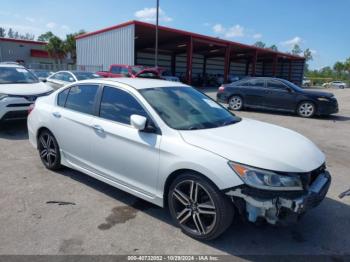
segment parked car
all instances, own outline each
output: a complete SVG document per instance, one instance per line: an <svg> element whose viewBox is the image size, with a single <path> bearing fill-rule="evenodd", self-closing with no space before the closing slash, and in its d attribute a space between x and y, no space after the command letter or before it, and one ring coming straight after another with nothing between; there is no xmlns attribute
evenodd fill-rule
<svg viewBox="0 0 350 262"><path fill-rule="evenodd" d="M180 81L179 77L175 76L172 75L170 71L169 71L164 68L159 68L159 67L155 70L157 70L161 79L169 81L180 82Z"/></svg>
<svg viewBox="0 0 350 262"><path fill-rule="evenodd" d="M309 79L305 77L304 77L302 81L302 86L305 87L311 87L311 83L312 84L310 79Z"/></svg>
<svg viewBox="0 0 350 262"><path fill-rule="evenodd" d="M305 90L290 82L284 79L263 77L259 77L255 78L250 78L238 81L227 85L223 85L218 89L217 96L217 102L228 103L230 110L241 110L245 108L259 108L272 110L285 111L296 113L302 117L311 117L315 115L327 115L339 112L337 100L332 93Z"/></svg>
<svg viewBox="0 0 350 262"><path fill-rule="evenodd" d="M83 71L58 71L47 78L46 82L48 84L55 89L58 89L70 83L73 83L82 80L99 78L102 77L95 73Z"/></svg>
<svg viewBox="0 0 350 262"><path fill-rule="evenodd" d="M45 82L46 82L48 77L53 74L55 73L52 71L40 69L29 69L32 73L36 75L40 81Z"/></svg>
<svg viewBox="0 0 350 262"><path fill-rule="evenodd" d="M229 227L235 213L243 215L246 219L252 222L266 221L272 224L282 224L294 222L306 212L320 203L327 193L331 180L325 165L325 156L311 141L291 130L258 121L247 119L241 119L202 93L182 83L162 80L121 78L84 80L67 86L44 98L38 99L28 118L29 141L36 148L45 167L54 170L59 168L63 165L80 171L136 196L160 206L168 206L175 223L189 236L203 240L216 238Z"/></svg>
<svg viewBox="0 0 350 262"><path fill-rule="evenodd" d="M0 64L0 121L6 120L23 119L27 117L27 112L29 107L36 99L38 97L47 95L53 91L50 87L39 81L37 77L25 68L22 66L14 64Z"/></svg>
<svg viewBox="0 0 350 262"><path fill-rule="evenodd" d="M343 89L348 87L347 84L347 83L340 81L331 81L333 82L325 83L321 86L328 88L338 88Z"/></svg>
<svg viewBox="0 0 350 262"><path fill-rule="evenodd" d="M147 68L143 66L132 66L126 65L114 64L110 66L109 71L100 71L95 73L103 77L108 78L129 77L134 78L138 77L139 78L149 78L160 79L160 76L158 70L154 68Z"/></svg>

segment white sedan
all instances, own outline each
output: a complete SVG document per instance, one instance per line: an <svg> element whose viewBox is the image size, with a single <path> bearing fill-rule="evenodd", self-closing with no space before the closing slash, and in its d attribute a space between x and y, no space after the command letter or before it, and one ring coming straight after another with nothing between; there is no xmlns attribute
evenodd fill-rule
<svg viewBox="0 0 350 262"><path fill-rule="evenodd" d="M19 119L25 119L28 114L28 108L38 97L47 95L53 91L50 87L40 81L36 76L21 65L11 64L4 64L0 64L0 121Z"/></svg>
<svg viewBox="0 0 350 262"><path fill-rule="evenodd" d="M337 88L342 89L347 88L347 83L340 81L331 81L333 82L326 83L321 86L323 86L329 88Z"/></svg>
<svg viewBox="0 0 350 262"><path fill-rule="evenodd" d="M55 73L46 78L46 83L55 89L58 89L68 84L83 80L90 79L100 78L102 77L92 72L80 71L59 71Z"/></svg>
<svg viewBox="0 0 350 262"><path fill-rule="evenodd" d="M184 232L192 237L203 240L216 238L228 228L236 212L252 222L266 221L272 224L283 224L297 219L308 210L320 203L327 193L331 179L325 165L325 156L310 140L293 131L280 127L253 120L239 118L200 92L184 84L170 81L122 78L81 81L65 87L44 98L38 99L28 118L29 141L38 151L44 165L49 169L55 170L63 165L80 171L122 190L160 206L168 206L175 222Z"/></svg>

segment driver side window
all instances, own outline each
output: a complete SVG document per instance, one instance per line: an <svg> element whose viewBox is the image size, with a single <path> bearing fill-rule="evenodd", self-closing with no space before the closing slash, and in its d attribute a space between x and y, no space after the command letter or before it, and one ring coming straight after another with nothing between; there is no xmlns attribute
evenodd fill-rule
<svg viewBox="0 0 350 262"><path fill-rule="evenodd" d="M267 81L267 88L272 89L278 91L283 91L287 92L288 90L287 86L282 83L282 82L274 80L271 80Z"/></svg>

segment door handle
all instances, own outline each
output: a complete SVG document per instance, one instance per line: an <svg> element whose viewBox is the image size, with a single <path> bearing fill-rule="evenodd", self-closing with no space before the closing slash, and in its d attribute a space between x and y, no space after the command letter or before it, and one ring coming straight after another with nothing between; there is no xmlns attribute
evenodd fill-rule
<svg viewBox="0 0 350 262"><path fill-rule="evenodd" d="M60 118L61 116L62 115L58 112L53 112L52 115L57 118Z"/></svg>
<svg viewBox="0 0 350 262"><path fill-rule="evenodd" d="M101 126L97 125L93 125L92 127L96 132L103 133L104 131L104 130Z"/></svg>

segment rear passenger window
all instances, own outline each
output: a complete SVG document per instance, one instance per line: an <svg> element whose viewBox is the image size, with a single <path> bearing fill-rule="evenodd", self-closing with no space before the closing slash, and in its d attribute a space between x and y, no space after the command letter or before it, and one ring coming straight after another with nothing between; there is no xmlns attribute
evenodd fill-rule
<svg viewBox="0 0 350 262"><path fill-rule="evenodd" d="M100 108L100 117L125 124L130 125L130 116L134 114L141 115L147 117L147 114L139 103L133 96L126 92L122 90L116 88L105 86L103 92Z"/></svg>
<svg viewBox="0 0 350 262"><path fill-rule="evenodd" d="M257 87L264 88L264 80L254 79L250 81L250 86L253 87Z"/></svg>
<svg viewBox="0 0 350 262"><path fill-rule="evenodd" d="M98 87L97 85L77 85L79 86L75 86L71 87L66 100L65 107L76 111L89 114L93 114L94 110L94 103Z"/></svg>
<svg viewBox="0 0 350 262"><path fill-rule="evenodd" d="M122 69L118 66L112 66L111 69L111 73L116 74L120 74L121 70Z"/></svg>
<svg viewBox="0 0 350 262"><path fill-rule="evenodd" d="M67 88L58 94L57 103L58 105L64 107L66 101L70 88Z"/></svg>

